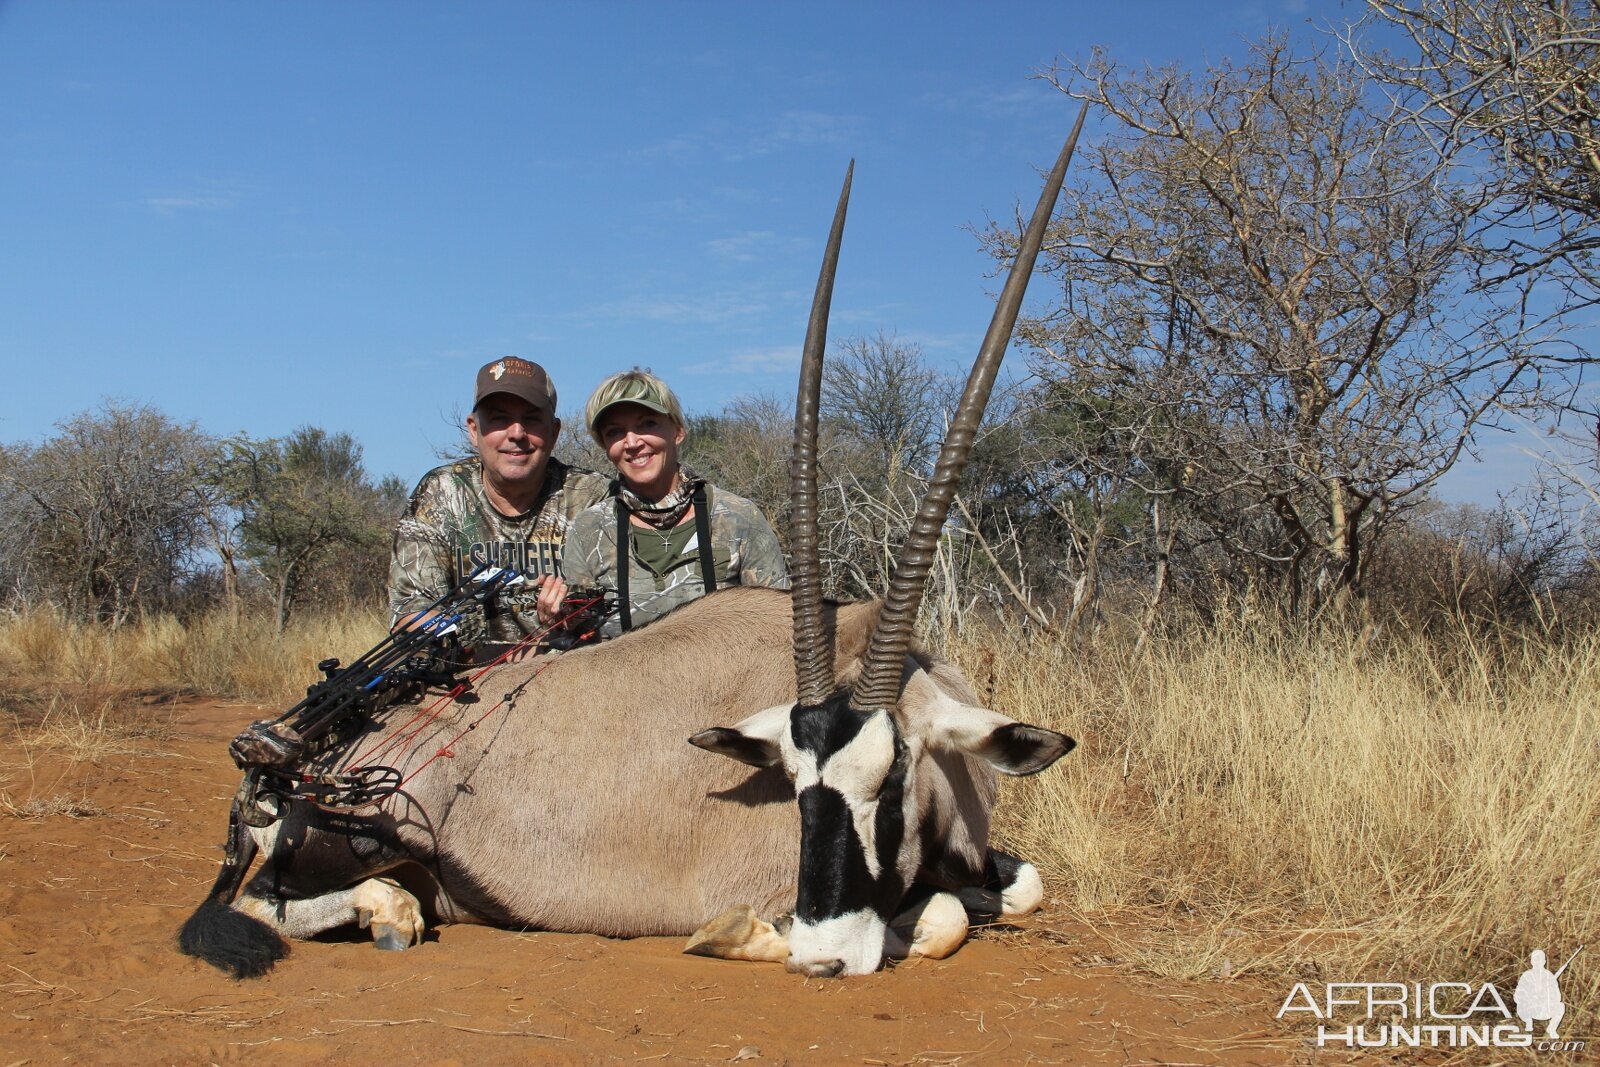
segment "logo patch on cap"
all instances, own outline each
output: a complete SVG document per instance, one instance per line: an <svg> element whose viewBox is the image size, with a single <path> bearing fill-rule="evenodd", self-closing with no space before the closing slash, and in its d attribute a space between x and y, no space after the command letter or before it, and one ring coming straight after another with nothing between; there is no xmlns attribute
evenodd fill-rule
<svg viewBox="0 0 1600 1067"><path fill-rule="evenodd" d="M556 392L543 368L537 364L515 356L507 356L482 366L477 373L474 408L488 395L498 392L504 392L522 399L535 406L553 412L556 404Z"/></svg>

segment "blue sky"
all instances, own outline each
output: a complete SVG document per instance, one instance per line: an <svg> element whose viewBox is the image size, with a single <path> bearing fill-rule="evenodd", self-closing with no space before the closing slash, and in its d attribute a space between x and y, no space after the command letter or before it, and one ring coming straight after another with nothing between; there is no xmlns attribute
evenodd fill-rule
<svg viewBox="0 0 1600 1067"><path fill-rule="evenodd" d="M742 393L790 394L826 225L848 159L857 169L831 335L893 331L945 367L970 361L991 311L992 269L969 229L1036 197L1039 169L1052 161L1076 109L1034 73L1101 44L1125 63L1194 63L1242 52L1242 41L1279 26L1298 35L1349 10L1330 2L938 3L133 3L15 0L0 3L0 351L9 384L0 401L0 440L38 440L58 421L108 398L141 401L216 433L282 434L306 422L356 436L372 471L414 481L452 437L479 364L507 353L539 360L552 372L569 411L604 374L640 363L669 378L690 410L713 410ZM1456 476L1447 495L1482 496L1488 474Z"/></svg>

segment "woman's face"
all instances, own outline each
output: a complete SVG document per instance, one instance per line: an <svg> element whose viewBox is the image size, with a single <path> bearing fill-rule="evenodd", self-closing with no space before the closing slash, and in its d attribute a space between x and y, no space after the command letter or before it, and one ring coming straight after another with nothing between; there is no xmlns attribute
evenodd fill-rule
<svg viewBox="0 0 1600 1067"><path fill-rule="evenodd" d="M635 403L621 403L606 410L599 423L599 436L609 459L616 467L620 477L633 492L647 499L658 499L672 490L679 469L678 446L686 435L686 430L668 416Z"/></svg>

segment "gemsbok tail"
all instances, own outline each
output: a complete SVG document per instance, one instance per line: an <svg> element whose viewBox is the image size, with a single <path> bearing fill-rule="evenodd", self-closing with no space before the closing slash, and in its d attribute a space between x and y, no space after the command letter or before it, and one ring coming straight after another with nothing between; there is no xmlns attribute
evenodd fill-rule
<svg viewBox="0 0 1600 1067"><path fill-rule="evenodd" d="M231 905L257 852L257 844L240 816L240 802L237 796L230 811L228 836L222 868L206 899L181 927L178 936L179 950L232 974L237 979L259 977L267 972L290 951L287 942L267 924L235 909Z"/></svg>

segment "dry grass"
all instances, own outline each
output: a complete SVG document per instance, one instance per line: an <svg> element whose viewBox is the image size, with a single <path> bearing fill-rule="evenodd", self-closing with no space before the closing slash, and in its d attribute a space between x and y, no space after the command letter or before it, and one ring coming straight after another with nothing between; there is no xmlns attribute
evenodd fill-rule
<svg viewBox="0 0 1600 1067"><path fill-rule="evenodd" d="M219 613L186 624L170 617L158 617L118 629L67 621L51 611L39 611L0 621L0 664L17 680L37 688L83 687L120 691L198 692L218 697L271 704L290 702L302 696L309 681L316 677L315 663L332 655L348 659L373 646L387 630L384 614L376 611L310 617L294 622L283 635L275 633L270 618L250 617L235 620Z"/></svg>
<svg viewBox="0 0 1600 1067"><path fill-rule="evenodd" d="M73 797L57 794L46 796L32 796L20 802L16 801L8 793L0 792L0 816L24 819L35 819L53 817L86 818L106 815L106 810L85 797Z"/></svg>
<svg viewBox="0 0 1600 1067"><path fill-rule="evenodd" d="M188 624L162 617L117 629L71 622L47 610L0 620L0 665L11 685L0 697L0 737L9 747L8 763L27 781L0 781L0 816L27 819L57 816L86 817L105 814L88 796L82 779L110 758L146 754L171 733L172 698L189 692L270 705L293 703L316 675L315 664L330 655L349 657L362 653L382 636L385 622L378 612L304 619L280 637L268 619L233 620L220 615Z"/></svg>
<svg viewBox="0 0 1600 1067"><path fill-rule="evenodd" d="M85 700L80 686L78 697L61 690L7 695L0 707L0 737L7 747L5 762L9 771L0 777L0 817L31 819L54 817L86 818L107 814L89 795L83 775L92 774L111 757L149 754L152 744L171 735L170 707L105 695ZM26 785L17 784L18 776L26 776Z"/></svg>
<svg viewBox="0 0 1600 1067"><path fill-rule="evenodd" d="M1600 791L1592 787L1600 746L1600 636L1562 644L1511 634L1489 639L1462 633L1451 643L1400 634L1366 645L1341 628L1296 635L1256 620L1238 620L1132 651L1130 643L1111 638L1088 655L1058 642L1003 633L976 634L952 644L952 652L997 709L1077 736L1083 746L1045 775L1007 784L996 827L1003 843L1042 865L1055 898L1116 942L1122 961L1172 978L1240 975L1323 980L1514 980L1534 946L1561 960L1581 942L1600 943ZM91 759L138 746L160 723L121 700L80 696L95 690L185 690L279 706L298 699L324 656L353 657L382 637L384 620L375 612L302 620L280 639L265 620L153 621L117 632L72 625L42 612L0 623L0 666L25 683L80 686L75 700L57 692L23 713L6 703L12 728L59 758ZM1600 968L1585 966L1562 981L1569 1005L1600 1006ZM30 789L38 801L6 799L6 815L69 814L76 798Z"/></svg>
<svg viewBox="0 0 1600 1067"><path fill-rule="evenodd" d="M1535 946L1559 961L1583 942L1600 942L1600 792L1592 787L1600 745L1600 637L1559 645L1516 634L1487 639L1463 633L1449 646L1404 635L1367 647L1336 628L1304 636L1238 621L1144 650L1101 648L1086 656L1055 642L989 634L956 647L981 690L992 681L996 709L1075 735L1083 747L1044 776L1009 784L999 815L999 836L1043 867L1056 896L1085 917L1139 932L1122 939L1125 960L1164 975L1264 974L1338 980L1515 979ZM1600 968L1581 968L1563 984L1569 1003L1600 1004Z"/></svg>

